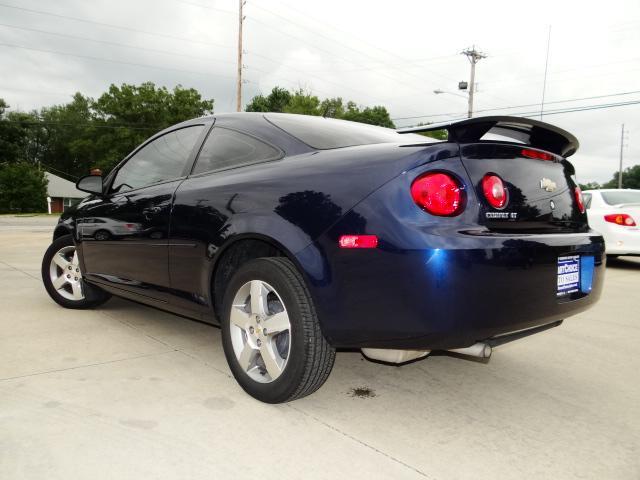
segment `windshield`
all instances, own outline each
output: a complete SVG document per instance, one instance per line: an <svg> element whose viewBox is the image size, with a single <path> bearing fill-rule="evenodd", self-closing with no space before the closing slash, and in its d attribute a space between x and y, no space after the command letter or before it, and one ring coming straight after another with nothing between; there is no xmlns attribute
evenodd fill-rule
<svg viewBox="0 0 640 480"><path fill-rule="evenodd" d="M264 116L273 124L297 138L314 149L330 149L361 145L385 143L430 143L439 141L432 138L416 135L399 134L393 129L348 121L314 116L279 114L268 114Z"/></svg>
<svg viewBox="0 0 640 480"><path fill-rule="evenodd" d="M621 190L617 191L600 192L605 202L610 205L614 205L636 203L640 204L640 190Z"/></svg>

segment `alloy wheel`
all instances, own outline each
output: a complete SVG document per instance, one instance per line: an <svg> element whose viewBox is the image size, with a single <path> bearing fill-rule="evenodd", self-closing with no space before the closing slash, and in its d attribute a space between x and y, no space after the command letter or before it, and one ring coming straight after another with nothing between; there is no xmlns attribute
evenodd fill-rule
<svg viewBox="0 0 640 480"><path fill-rule="evenodd" d="M50 263L49 272L50 279L53 286L57 293L66 299L73 301L79 301L85 298L82 286L82 275L80 269L77 252L74 246L65 246L56 252L51 259Z"/></svg>
<svg viewBox="0 0 640 480"><path fill-rule="evenodd" d="M290 353L290 345L291 325L287 311L281 297L272 286L262 280L253 280L244 284L237 292L232 303L230 318L230 333L233 349L237 360L242 370L252 379L260 383L269 383L277 379L284 372Z"/></svg>

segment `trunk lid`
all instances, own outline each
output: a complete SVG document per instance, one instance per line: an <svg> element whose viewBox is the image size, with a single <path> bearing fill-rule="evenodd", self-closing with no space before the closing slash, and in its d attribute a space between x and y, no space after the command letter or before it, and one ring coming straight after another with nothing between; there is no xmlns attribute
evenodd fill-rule
<svg viewBox="0 0 640 480"><path fill-rule="evenodd" d="M528 118L504 116L488 116L400 129L398 133L412 133L446 131L448 141L459 143L462 161L472 182L479 204L479 223L496 232L550 233L579 232L588 230L587 215L581 212L576 198L573 166L565 159L577 151L579 144L575 136L556 126ZM492 207L487 201L482 188L482 178L488 174L498 175L506 188L508 201L505 206L499 209Z"/></svg>
<svg viewBox="0 0 640 480"><path fill-rule="evenodd" d="M479 223L496 232L549 233L579 232L588 229L586 215L580 212L575 195L576 186L572 178L574 168L566 159L553 155L553 159L528 158L523 151L531 155L532 149L502 143L461 144L461 157L479 201ZM501 178L507 192L507 204L501 209L493 208L486 200L482 186L482 180L486 174L493 174Z"/></svg>

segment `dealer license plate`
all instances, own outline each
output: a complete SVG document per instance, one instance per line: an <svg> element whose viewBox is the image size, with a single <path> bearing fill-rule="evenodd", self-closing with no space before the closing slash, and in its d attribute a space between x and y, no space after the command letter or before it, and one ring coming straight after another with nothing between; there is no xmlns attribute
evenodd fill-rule
<svg viewBox="0 0 640 480"><path fill-rule="evenodd" d="M560 296L569 294L580 291L580 255L574 255L572 256L568 256L558 257L557 264L557 295Z"/></svg>

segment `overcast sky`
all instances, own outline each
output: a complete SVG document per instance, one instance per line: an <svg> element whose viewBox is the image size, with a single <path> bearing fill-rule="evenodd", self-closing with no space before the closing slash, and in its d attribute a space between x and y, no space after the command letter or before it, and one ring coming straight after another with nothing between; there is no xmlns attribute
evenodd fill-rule
<svg viewBox="0 0 640 480"><path fill-rule="evenodd" d="M322 97L339 96L362 105L385 104L398 126L463 117L466 113L466 99L449 93L436 95L435 88L458 94L457 81L469 79L469 63L459 52L474 44L488 56L478 63L476 79L479 87L474 108L481 114L531 114L540 110L549 26L551 35L544 120L568 129L578 137L582 147L573 159L580 181L608 181L618 166L621 124L626 124L625 166L640 163L640 104L552 115L553 110L625 102L640 101L640 1L477 1L458 0L454 2L335 0L248 0L245 9L245 102L259 92L268 93L275 84L290 88L302 87ZM238 0L0 0L0 95L15 109L26 110L66 102L76 90L96 98L112 83L138 83L149 80L171 88L177 84L198 89L207 98L215 98L215 112L234 111ZM578 101L559 102L587 97L602 97Z"/></svg>

